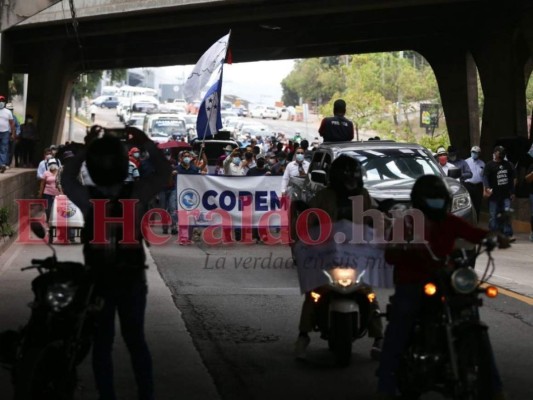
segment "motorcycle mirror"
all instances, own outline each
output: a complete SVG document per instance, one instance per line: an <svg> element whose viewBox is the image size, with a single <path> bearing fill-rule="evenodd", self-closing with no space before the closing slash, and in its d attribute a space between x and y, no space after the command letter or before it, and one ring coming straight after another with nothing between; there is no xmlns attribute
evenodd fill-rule
<svg viewBox="0 0 533 400"><path fill-rule="evenodd" d="M32 231L35 235L41 239L44 239L46 235L46 232L42 224L34 221L35 222L31 222L30 226Z"/></svg>

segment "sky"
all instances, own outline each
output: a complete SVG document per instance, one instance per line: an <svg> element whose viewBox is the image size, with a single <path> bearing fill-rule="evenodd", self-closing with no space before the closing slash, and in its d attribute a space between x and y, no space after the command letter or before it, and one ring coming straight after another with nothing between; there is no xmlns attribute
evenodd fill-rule
<svg viewBox="0 0 533 400"><path fill-rule="evenodd" d="M224 64L222 94L229 94L238 96L255 104L274 105L274 102L281 100L282 94L281 81L292 71L294 64L294 60L281 60L277 61L263 61L244 63ZM160 83L173 83L181 80L185 80L194 66L189 64L188 66L157 67Z"/></svg>

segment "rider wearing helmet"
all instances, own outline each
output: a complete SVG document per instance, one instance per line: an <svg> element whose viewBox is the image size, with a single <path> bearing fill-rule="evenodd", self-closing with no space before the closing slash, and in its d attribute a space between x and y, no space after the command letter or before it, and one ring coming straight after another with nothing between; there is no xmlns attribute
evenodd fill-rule
<svg viewBox="0 0 533 400"><path fill-rule="evenodd" d="M420 309L423 286L431 276L432 271L442 267L444 259L453 251L456 239L461 238L473 243L481 243L487 236L491 235L489 231L474 226L463 219L450 213L451 199L449 188L442 176L425 175L418 178L412 189L411 200L413 208L421 211L413 214L412 218L404 218L404 227L405 236L402 243L389 243L385 252L385 260L395 267L394 272L395 293L391 299L391 311L388 316L388 322L378 372L378 391L382 399L394 399L396 395L396 383L395 372L398 368L401 355L409 340L411 330ZM493 382L494 399L503 399L502 385L494 363L493 374ZM503 236L498 236L499 248L507 248L510 242ZM418 239L413 233L418 225L423 237Z"/></svg>
<svg viewBox="0 0 533 400"><path fill-rule="evenodd" d="M371 199L368 192L363 186L363 168L358 160L348 155L341 155L332 163L329 173L329 185L317 193L310 202L309 207L324 210L328 215L332 223L344 219L353 221L353 196L362 196L363 206L364 211L371 208ZM309 334L314 328L316 324L313 306L311 297L307 293L302 308L299 326L299 335L295 345L295 356L300 359L305 355L305 351L310 341ZM377 359L381 351L381 346L383 335L382 320L378 317L380 311L377 299L370 304L372 317L368 325L368 336L374 338L371 354L372 358ZM373 290L369 285L360 289L361 293L365 294ZM310 226L318 223L311 213L309 220Z"/></svg>
<svg viewBox="0 0 533 400"><path fill-rule="evenodd" d="M62 183L65 194L78 206L84 215L85 225L82 235L85 264L95 272L95 293L105 301L98 314L93 346L93 370L100 399L116 399L113 386L112 350L114 337L115 315L118 310L124 340L130 353L140 399L153 399L153 382L151 356L144 335L144 320L147 292L146 269L146 257L142 241L141 222L145 206L161 189L170 177L171 167L163 154L143 132L134 128L128 128L130 136L128 143L148 150L157 173L149 177L128 184L124 182L128 172L128 154L126 146L119 138L105 134L100 138L101 129L91 129L86 138L87 150L82 150L65 166ZM84 160L94 186L83 186L77 178ZM123 219L122 223L109 223L111 218ZM105 236L97 240L97 232L103 231ZM104 227L96 228L100 222Z"/></svg>

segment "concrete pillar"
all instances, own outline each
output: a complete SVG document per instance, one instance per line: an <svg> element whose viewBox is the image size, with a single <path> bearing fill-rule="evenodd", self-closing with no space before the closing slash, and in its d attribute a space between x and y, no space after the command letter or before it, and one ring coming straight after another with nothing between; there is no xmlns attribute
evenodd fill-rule
<svg viewBox="0 0 533 400"><path fill-rule="evenodd" d="M4 34L0 33L0 94L8 98L9 92L9 82L12 78L12 58L13 56L11 47L8 39Z"/></svg>
<svg viewBox="0 0 533 400"><path fill-rule="evenodd" d="M436 77L440 93L444 113L451 144L457 147L460 156L464 158L468 157L471 146L479 143L479 111L477 89L477 78L476 69L472 58L468 52L459 45L444 48L439 45L430 50L423 50L419 51L428 61L432 67Z"/></svg>
<svg viewBox="0 0 533 400"><path fill-rule="evenodd" d="M502 137L519 136L527 137L527 117L525 91L526 86L525 67L528 52L523 39L519 33L512 29L498 29L491 35L487 34L477 43L472 46L472 53L477 64L484 96L484 103L481 136L481 147L485 149L492 149L497 139Z"/></svg>
<svg viewBox="0 0 533 400"><path fill-rule="evenodd" d="M61 48L54 49L46 48L47 54L38 54L34 57L35 63L31 64L29 69L28 90L26 113L32 115L36 121L39 137L36 147L36 159L40 159L44 149L52 144L60 144L67 105L74 77L73 66L69 59L68 52L64 52Z"/></svg>

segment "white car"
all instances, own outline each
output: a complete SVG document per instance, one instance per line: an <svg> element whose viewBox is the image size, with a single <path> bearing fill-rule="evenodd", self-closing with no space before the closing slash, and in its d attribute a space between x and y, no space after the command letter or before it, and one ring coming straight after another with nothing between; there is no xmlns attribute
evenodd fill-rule
<svg viewBox="0 0 533 400"><path fill-rule="evenodd" d="M266 106L257 106L251 110L250 113L250 117L255 118L260 118L264 119L267 118L271 118L275 120L281 117L281 113L274 107Z"/></svg>

